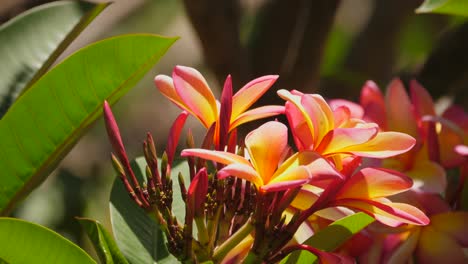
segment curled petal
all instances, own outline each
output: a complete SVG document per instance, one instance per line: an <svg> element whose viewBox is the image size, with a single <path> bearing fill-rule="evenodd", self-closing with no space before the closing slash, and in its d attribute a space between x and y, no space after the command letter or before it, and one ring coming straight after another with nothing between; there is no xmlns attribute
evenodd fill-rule
<svg viewBox="0 0 468 264"><path fill-rule="evenodd" d="M328 103L333 111L338 108L341 107L345 107L349 109L351 116L351 117L355 118L362 119L362 118L364 114L364 110L361 105L355 103L347 100L341 99L333 99L328 102Z"/></svg>
<svg viewBox="0 0 468 264"><path fill-rule="evenodd" d="M318 145L319 143L328 132L334 128L334 118L333 113L330 107L324 99L320 95L314 94L306 94L301 97L301 103L312 121L314 132L314 139L315 145Z"/></svg>
<svg viewBox="0 0 468 264"><path fill-rule="evenodd" d="M232 112L232 80L229 74L225 82L221 97L221 104L220 108L219 119L216 125L215 138L215 144L217 150L222 150L226 144L228 139L228 133L230 129L231 118Z"/></svg>
<svg viewBox="0 0 468 264"><path fill-rule="evenodd" d="M341 151L364 157L385 158L393 156L404 153L411 149L415 145L416 141L414 138L406 134L397 132L380 132L372 139L364 144L352 146L342 149Z"/></svg>
<svg viewBox="0 0 468 264"><path fill-rule="evenodd" d="M255 170L252 166L243 164L230 164L225 167L218 172L218 177L221 179L231 176L237 177L253 183L258 188L262 187L264 184L264 182L260 176Z"/></svg>
<svg viewBox="0 0 468 264"><path fill-rule="evenodd" d="M235 120L231 118L231 121L230 130L234 129L242 124L256 120L265 118L282 114L285 112L285 108L286 107L282 106L270 105L272 106L264 106L256 108L253 109L245 112L237 116Z"/></svg>
<svg viewBox="0 0 468 264"><path fill-rule="evenodd" d="M203 124L206 128L210 127L212 123L216 121L218 113L218 109L215 98L206 81L198 71L192 68L183 66L176 66L172 74L175 89L178 95L184 103L196 116Z"/></svg>
<svg viewBox="0 0 468 264"><path fill-rule="evenodd" d="M174 87L172 78L168 76L164 75L157 75L154 80L154 82L159 91L171 101L175 104L180 108L187 111L191 114L196 117L196 116L182 100L177 93Z"/></svg>
<svg viewBox="0 0 468 264"><path fill-rule="evenodd" d="M210 150L204 149L186 149L181 152L181 156L185 157L188 156L193 156L208 160L212 160L212 161L224 164L228 164L237 163L246 165L250 165L250 162L244 158L238 155L231 153L227 152Z"/></svg>
<svg viewBox="0 0 468 264"><path fill-rule="evenodd" d="M261 176L264 182L269 182L275 171L276 170L284 152L287 147L287 127L282 123L274 121L271 121L264 124L251 132L246 136L245 143L247 149L253 166Z"/></svg>
<svg viewBox="0 0 468 264"><path fill-rule="evenodd" d="M362 211L372 216L381 223L394 227L398 226L404 223L418 225L426 225L430 222L428 217L416 207L402 203L395 203L387 202L383 203L373 200L351 199L339 199L332 204L335 206L344 206L353 209Z"/></svg>
<svg viewBox="0 0 468 264"><path fill-rule="evenodd" d="M297 94L281 89L277 93L280 97L287 101L285 107L286 107L285 111L293 134L296 145L300 150L307 149L312 149L314 145L314 141L315 137L314 127L310 118L306 111L301 102L301 96Z"/></svg>
<svg viewBox="0 0 468 264"><path fill-rule="evenodd" d="M386 103L387 109L386 109L388 124L388 129L394 131L403 132L415 137L418 135L418 132L416 119L413 113L413 108L407 93L406 92L402 82L398 79L394 79L389 85L387 89L386 98Z"/></svg>
<svg viewBox="0 0 468 264"><path fill-rule="evenodd" d="M275 82L279 76L277 75L268 75L266 76L260 77L253 80L248 83L243 87L234 95L233 100L233 108L232 115L235 120L243 112L247 109L261 97Z"/></svg>
<svg viewBox="0 0 468 264"><path fill-rule="evenodd" d="M413 183L411 179L403 174L395 171L379 168L364 168L347 180L336 196L336 199L354 198L359 199L371 199L389 196L400 193L409 189L410 189Z"/></svg>

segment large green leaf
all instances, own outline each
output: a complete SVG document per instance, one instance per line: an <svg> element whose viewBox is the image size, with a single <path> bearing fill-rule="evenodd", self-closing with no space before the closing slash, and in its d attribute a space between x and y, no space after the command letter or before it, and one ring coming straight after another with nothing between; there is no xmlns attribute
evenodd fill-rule
<svg viewBox="0 0 468 264"><path fill-rule="evenodd" d="M126 191L120 179L118 177L114 183L111 194L110 205L110 212L113 231L117 244L126 258L132 263L178 263L177 259L168 252L165 243L166 240L155 219L135 204ZM173 211L179 221L183 221L185 214L185 208L181 198L177 175L180 171L188 184L188 167L186 163L181 163L172 169L173 186L174 192ZM143 175L146 165L144 158L138 158L131 164L138 178L141 182L145 181Z"/></svg>
<svg viewBox="0 0 468 264"><path fill-rule="evenodd" d="M77 219L86 232L92 243L100 259L102 264L126 264L128 263L118 248L113 238L98 221L90 219L84 218L79 218Z"/></svg>
<svg viewBox="0 0 468 264"><path fill-rule="evenodd" d="M438 13L456 15L468 16L468 1L464 0L425 0L423 4L415 11L418 13Z"/></svg>
<svg viewBox="0 0 468 264"><path fill-rule="evenodd" d="M63 1L46 4L32 9L20 15L0 26L0 57L4 66L0 71L0 119L21 92L22 93L24 88L29 87L42 76L57 58L64 50L78 35L99 13L103 11L108 4L92 4L87 2L69 1Z"/></svg>
<svg viewBox="0 0 468 264"><path fill-rule="evenodd" d="M98 42L82 49L55 67L34 84L28 91L15 102L0 122L0 167L2 171L0 179L0 208L1 214L6 214L11 211L15 204L24 197L45 178L71 148L86 130L102 113L102 101L107 100L112 104L137 83L137 82L160 58L175 41L175 38L168 38L147 34L119 36Z"/></svg>
<svg viewBox="0 0 468 264"><path fill-rule="evenodd" d="M332 251L336 249L354 235L359 232L373 222L374 218L362 212L358 212L358 213L351 215L336 221L326 228L321 230L303 243L324 251ZM289 263L287 264L297 263L310 264L317 260L316 256L307 251L296 251L283 260L281 263Z"/></svg>
<svg viewBox="0 0 468 264"><path fill-rule="evenodd" d="M13 218L0 218L0 258L9 263L19 264L40 263L58 263L79 264L96 263L89 255L76 245L53 231L36 224Z"/></svg>

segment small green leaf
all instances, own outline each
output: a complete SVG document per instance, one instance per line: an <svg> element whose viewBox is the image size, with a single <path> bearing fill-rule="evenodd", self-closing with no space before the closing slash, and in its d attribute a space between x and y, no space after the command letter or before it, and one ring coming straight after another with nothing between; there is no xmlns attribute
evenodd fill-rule
<svg viewBox="0 0 468 264"><path fill-rule="evenodd" d="M102 102L106 100L113 104L140 80L144 75L161 57L176 40L176 38L167 38L149 34L138 34L115 37L95 43L80 50L65 60L47 73L16 101L0 122L0 168L2 168L2 177L0 177L0 214L4 215L11 211L15 205L19 201L43 181L87 129L102 113Z"/></svg>
<svg viewBox="0 0 468 264"><path fill-rule="evenodd" d="M468 16L468 1L464 0L425 0L421 6L416 9L416 13L438 13L454 15Z"/></svg>
<svg viewBox="0 0 468 264"><path fill-rule="evenodd" d="M94 4L86 2L72 1L59 1L57 2L45 4L27 11L4 24L0 28L0 55L3 65L9 65L1 68L0 75L0 118L3 116L19 94L21 94L44 74L52 64L65 49L94 18L106 8L109 4Z"/></svg>
<svg viewBox="0 0 468 264"><path fill-rule="evenodd" d="M0 218L0 258L8 263L54 263L81 264L96 263L88 254L76 245L53 231L36 224L13 218Z"/></svg>
<svg viewBox="0 0 468 264"><path fill-rule="evenodd" d="M77 219L86 232L92 243L100 259L101 263L110 264L129 264L118 248L113 238L98 221L90 219L84 218L77 218Z"/></svg>
<svg viewBox="0 0 468 264"><path fill-rule="evenodd" d="M113 231L117 244L126 258L132 263L178 263L177 259L169 253L165 245L166 241L165 237L153 216L148 215L144 210L137 206L126 191L120 179L116 178L111 192L110 207L110 212ZM177 174L181 172L187 184L189 181L188 167L186 163L181 163L173 167L171 175L173 183L174 196L173 205L173 212L177 217L179 221L183 221L185 216L185 206L181 198ZM146 163L144 158L138 158L132 163L132 167L137 177L141 182L145 181L144 172L145 174Z"/></svg>
<svg viewBox="0 0 468 264"><path fill-rule="evenodd" d="M353 236L373 222L374 218L362 212L358 212L358 213L351 215L336 221L324 229L319 231L303 243L324 251L332 251L336 249ZM297 251L291 254L280 262L289 264L296 263L310 264L317 260L316 256L309 252L301 250L303 251Z"/></svg>

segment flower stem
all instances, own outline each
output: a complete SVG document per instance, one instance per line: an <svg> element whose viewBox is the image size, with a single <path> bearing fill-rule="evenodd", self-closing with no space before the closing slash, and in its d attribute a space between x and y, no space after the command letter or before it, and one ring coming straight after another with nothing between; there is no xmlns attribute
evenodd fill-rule
<svg viewBox="0 0 468 264"><path fill-rule="evenodd" d="M249 235L254 228L254 225L252 224L252 220L253 219L249 218L244 225L237 230L232 236L225 241L216 249L215 250L213 256L213 260L216 262L214 263L219 262L237 245L248 235Z"/></svg>

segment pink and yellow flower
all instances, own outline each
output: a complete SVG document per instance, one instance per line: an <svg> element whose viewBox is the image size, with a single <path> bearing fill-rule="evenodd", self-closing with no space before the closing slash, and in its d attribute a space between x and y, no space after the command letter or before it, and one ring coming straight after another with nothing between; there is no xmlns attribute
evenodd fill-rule
<svg viewBox="0 0 468 264"><path fill-rule="evenodd" d="M248 158L227 152L202 149L186 149L182 151L181 156L194 156L205 159L210 160L227 165L218 172L218 177L222 179L230 176L234 176L251 182L262 192L283 190L300 186L313 180L322 180L332 177L342 177L331 164L319 155L311 151L305 151L296 153L285 160L285 156L289 151L289 147L287 144L287 128L284 124L274 121L270 121L251 132L246 137L245 142Z"/></svg>
<svg viewBox="0 0 468 264"><path fill-rule="evenodd" d="M352 175L347 177L326 205L328 207L345 207L354 210L362 211L372 216L378 221L389 226L398 226L402 224L426 225L430 222L427 217L422 211L415 207L404 203L399 203L393 202L387 197L404 192L410 189L412 185L412 179L398 172L379 168L372 168L368 167L360 170ZM310 188L306 185L300 192L292 204L293 207L303 210L311 206L322 193L318 193L316 188ZM327 217L326 214L335 213L336 210L321 211L319 215Z"/></svg>
<svg viewBox="0 0 468 264"><path fill-rule="evenodd" d="M207 130L216 122L216 134L220 131L223 123L227 123L225 130L230 131L242 124L255 120L280 114L284 112L284 106L264 106L248 110L274 83L278 77L277 75L268 75L252 80L239 90L236 94L232 95L232 84L230 75L227 78L223 90L223 97L220 104L215 98L204 77L195 69L183 66L176 66L173 71L172 78L165 75L157 75L154 80L155 83L160 92L179 107L188 112L198 119Z"/></svg>
<svg viewBox="0 0 468 264"><path fill-rule="evenodd" d="M413 147L415 143L415 139L403 133L395 132L379 132L379 126L375 123L369 123L353 116L356 111L353 106L341 105L333 109L329 105L320 95L314 94L303 94L297 91L290 92L285 90L278 91L279 96L286 100L286 114L293 133L294 140L299 150L312 150L317 152L326 157L331 157L342 154L366 157L384 158L404 153Z"/></svg>

